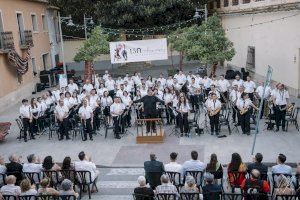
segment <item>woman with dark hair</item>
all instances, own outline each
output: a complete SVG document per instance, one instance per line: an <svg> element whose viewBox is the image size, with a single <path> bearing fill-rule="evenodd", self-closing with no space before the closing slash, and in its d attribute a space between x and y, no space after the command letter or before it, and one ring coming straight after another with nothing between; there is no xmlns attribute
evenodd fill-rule
<svg viewBox="0 0 300 200"><path fill-rule="evenodd" d="M174 118L174 116L173 112L170 107L172 106L173 96L173 95L168 87L167 86L164 90L163 99L165 101L166 107L166 112L167 124L171 124Z"/></svg>
<svg viewBox="0 0 300 200"><path fill-rule="evenodd" d="M223 176L223 169L222 165L218 162L217 155L213 153L212 155L211 153L210 161L207 165L206 170L206 172L208 172L214 175L214 179L221 179Z"/></svg>
<svg viewBox="0 0 300 200"><path fill-rule="evenodd" d="M52 156L46 156L44 159L42 166L43 166L44 170L50 170L57 171L62 169L55 163L54 162Z"/></svg>
<svg viewBox="0 0 300 200"><path fill-rule="evenodd" d="M61 169L64 170L74 170L74 166L73 165L70 157L68 156L64 158Z"/></svg>
<svg viewBox="0 0 300 200"><path fill-rule="evenodd" d="M180 95L179 97L179 101L177 105L176 110L178 113L178 119L181 135L179 136L183 137L183 131L187 137L188 135L189 128L188 123L188 113L190 109L189 104L187 101L186 97L184 95Z"/></svg>
<svg viewBox="0 0 300 200"><path fill-rule="evenodd" d="M242 160L241 156L237 153L233 153L232 156L231 161L228 165L228 179L229 183L232 188L240 186L242 183L246 178L246 172L247 168L245 164L242 161Z"/></svg>
<svg viewBox="0 0 300 200"><path fill-rule="evenodd" d="M37 104L37 102L36 98L32 98L31 101L30 107L32 114L32 129L34 130L32 130L35 135L38 131L38 123L40 110ZM34 139L36 138L31 138Z"/></svg>
<svg viewBox="0 0 300 200"><path fill-rule="evenodd" d="M109 93L107 90L103 92L103 96L101 98L101 100L100 100L103 113L106 118L107 121L105 121L109 124L111 123L110 110L110 106L112 105L113 101L113 100L110 95L109 97Z"/></svg>

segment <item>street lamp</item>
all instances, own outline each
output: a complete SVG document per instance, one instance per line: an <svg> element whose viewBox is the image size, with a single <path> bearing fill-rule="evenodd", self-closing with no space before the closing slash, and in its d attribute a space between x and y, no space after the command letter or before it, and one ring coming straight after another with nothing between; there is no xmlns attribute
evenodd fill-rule
<svg viewBox="0 0 300 200"><path fill-rule="evenodd" d="M59 12L59 24L60 34L61 46L62 58L63 64L63 68L64 74L66 77L67 79L67 73L65 61L64 54L64 46L63 39L62 28L61 24L67 22L67 26L74 26L74 24L72 20L71 16L65 17L61 17Z"/></svg>
<svg viewBox="0 0 300 200"><path fill-rule="evenodd" d="M84 23L85 35L85 39L87 39L87 24L94 25L94 21L93 21L92 17L89 17L89 18L84 15Z"/></svg>

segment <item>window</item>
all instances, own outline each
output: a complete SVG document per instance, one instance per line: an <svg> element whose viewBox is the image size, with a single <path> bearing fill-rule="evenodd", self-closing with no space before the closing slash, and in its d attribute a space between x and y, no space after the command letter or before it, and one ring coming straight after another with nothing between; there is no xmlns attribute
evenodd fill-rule
<svg viewBox="0 0 300 200"><path fill-rule="evenodd" d="M2 13L0 10L0 32L4 32L3 23L2 17Z"/></svg>
<svg viewBox="0 0 300 200"><path fill-rule="evenodd" d="M216 0L216 1L217 6L216 4L217 8L220 8L221 6L221 0Z"/></svg>
<svg viewBox="0 0 300 200"><path fill-rule="evenodd" d="M47 53L42 55L42 59L43 69L46 70L47 70L48 65L49 61L48 63L49 58L49 54Z"/></svg>
<svg viewBox="0 0 300 200"><path fill-rule="evenodd" d="M47 20L45 15L42 15L42 25L43 31L47 31Z"/></svg>
<svg viewBox="0 0 300 200"><path fill-rule="evenodd" d="M235 6L239 4L239 0L232 0L232 5Z"/></svg>
<svg viewBox="0 0 300 200"><path fill-rule="evenodd" d="M37 72L36 65L35 58L31 58L32 62L32 67L33 75L36 76Z"/></svg>
<svg viewBox="0 0 300 200"><path fill-rule="evenodd" d="M33 32L37 32L38 30L37 18L36 14L31 14L32 28Z"/></svg>
<svg viewBox="0 0 300 200"><path fill-rule="evenodd" d="M228 7L229 5L229 0L224 0L224 7Z"/></svg>
<svg viewBox="0 0 300 200"><path fill-rule="evenodd" d="M249 46L248 47L247 60L246 65L246 69L255 69L255 47Z"/></svg>
<svg viewBox="0 0 300 200"><path fill-rule="evenodd" d="M213 1L209 2L208 6L209 4L209 9L214 9L214 1Z"/></svg>
<svg viewBox="0 0 300 200"><path fill-rule="evenodd" d="M250 2L250 0L243 0L243 4L251 3Z"/></svg>
<svg viewBox="0 0 300 200"><path fill-rule="evenodd" d="M17 19L19 31L20 42L21 44L25 41L25 37L24 30L25 29L24 26L24 21L22 13L17 13Z"/></svg>

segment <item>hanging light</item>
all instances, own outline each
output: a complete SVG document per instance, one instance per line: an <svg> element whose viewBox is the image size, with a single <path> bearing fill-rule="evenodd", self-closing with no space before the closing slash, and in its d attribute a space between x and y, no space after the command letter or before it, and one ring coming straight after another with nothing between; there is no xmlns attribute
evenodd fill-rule
<svg viewBox="0 0 300 200"><path fill-rule="evenodd" d="M195 13L194 18L197 19L201 17L198 11L196 9Z"/></svg>
<svg viewBox="0 0 300 200"><path fill-rule="evenodd" d="M94 25L94 22L92 18L89 23L90 25Z"/></svg>
<svg viewBox="0 0 300 200"><path fill-rule="evenodd" d="M67 25L68 26L75 26L75 24L74 24L72 19L69 19Z"/></svg>

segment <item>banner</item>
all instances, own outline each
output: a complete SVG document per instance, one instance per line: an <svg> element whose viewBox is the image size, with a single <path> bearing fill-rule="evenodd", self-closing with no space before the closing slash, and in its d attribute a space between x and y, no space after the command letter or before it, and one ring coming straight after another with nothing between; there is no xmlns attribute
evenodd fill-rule
<svg viewBox="0 0 300 200"><path fill-rule="evenodd" d="M118 63L139 62L157 60L166 60L168 59L168 55L167 40L166 38L162 39L141 40L131 41L110 42L110 49L111 63L114 64Z"/></svg>

